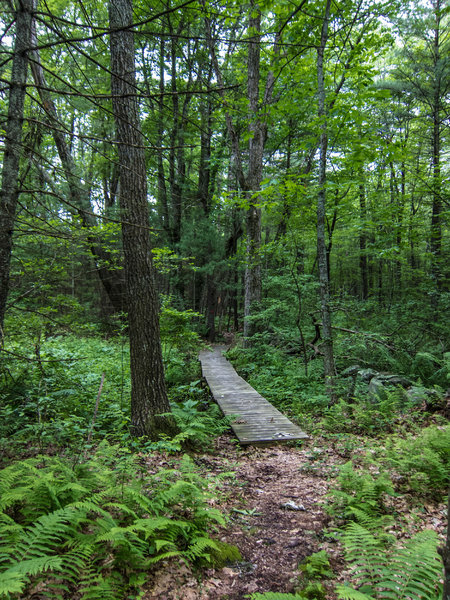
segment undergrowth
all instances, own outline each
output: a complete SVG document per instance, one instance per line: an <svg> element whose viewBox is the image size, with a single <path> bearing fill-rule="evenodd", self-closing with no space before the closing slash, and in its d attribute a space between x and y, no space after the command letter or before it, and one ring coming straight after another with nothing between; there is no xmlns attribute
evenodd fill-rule
<svg viewBox="0 0 450 600"><path fill-rule="evenodd" d="M228 427L228 422L221 417L215 404L209 403L207 393L201 382L198 361L193 358L192 343L185 348L191 358L172 345L166 366L173 383L167 388L174 415L181 433L173 440L164 438L154 444L132 438L129 432L130 417L129 346L121 337L105 340L64 335L40 340L38 356L31 339L23 338L9 341L8 350L15 355L2 353L0 373L0 448L5 459L22 454L29 455L62 449L85 447L89 439L91 446L104 439L136 449L178 452L185 447L205 446ZM97 413L94 409L103 372L105 376ZM27 357L25 361L18 357Z"/></svg>
<svg viewBox="0 0 450 600"><path fill-rule="evenodd" d="M442 572L442 562L437 550L437 534L429 530L420 532L401 546L391 543L388 547L380 535L374 534L357 523L352 523L347 526L342 537L342 541L350 568L353 587L349 585L338 585L336 590L340 600L439 600L442 596L442 587L439 583Z"/></svg>
<svg viewBox="0 0 450 600"><path fill-rule="evenodd" d="M216 526L226 524L222 514L207 504L213 489L210 481L199 476L191 459L186 455L174 469L162 469L150 476L130 452L104 442L89 460L77 462L62 458L41 456L14 463L0 472L0 597L19 598L32 586L39 585L48 597L61 598L77 593L83 598L95 600L104 598L121 600L136 592L146 578L148 569L157 562L174 557L191 562L209 561L212 552L219 550L209 534Z"/></svg>

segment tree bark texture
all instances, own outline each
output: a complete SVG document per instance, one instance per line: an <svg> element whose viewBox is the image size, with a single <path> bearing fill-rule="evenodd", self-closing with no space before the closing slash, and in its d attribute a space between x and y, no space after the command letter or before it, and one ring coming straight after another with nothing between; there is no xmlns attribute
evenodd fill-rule
<svg viewBox="0 0 450 600"><path fill-rule="evenodd" d="M260 301L262 288L260 252L261 242L261 210L258 205L257 195L261 188L264 148L267 135L267 116L263 111L271 104L275 79L273 72L270 68L266 78L261 102L260 99L260 87L261 79L260 66L261 44L260 36L261 24L261 12L257 2L252 0L249 7L248 32L249 40L247 62L247 96L249 108L248 131L250 136L248 150L248 171L244 172L243 160L238 129L233 121L223 90L221 94L225 107L225 120L235 162L237 177L241 190L245 193L249 207L246 216L246 268L244 276L244 346L248 347L251 343L250 338L255 332L255 326L250 318L253 313L252 306ZM214 72L219 86L223 89L224 83L215 48L209 19L205 17L206 34ZM274 55L278 58L280 37L277 34L274 46Z"/></svg>
<svg viewBox="0 0 450 600"><path fill-rule="evenodd" d="M259 112L260 56L261 51L260 46L261 13L259 7L252 1L250 5L249 30L250 39L249 43L247 71L248 85L247 90L249 106L249 138L248 171L246 179L246 193L249 206L246 216L246 266L244 278L245 293L244 298L244 345L248 346L250 337L255 333L255 327L250 319L253 305L261 301L261 263L260 259L261 237L261 210L258 205L258 198L254 195L261 190L263 155L266 133L266 127L263 119Z"/></svg>
<svg viewBox="0 0 450 600"><path fill-rule="evenodd" d="M433 58L435 77L432 104L432 117L433 121L432 144L432 159L433 179L431 227L430 245L432 266L431 271L434 284L437 292L441 291L442 277L442 207L441 164L441 123L440 119L441 109L441 74L438 72L440 60L440 32L441 10L441 1L437 0L434 7L435 19ZM432 299L434 304L437 304L437 294L433 294Z"/></svg>
<svg viewBox="0 0 450 600"><path fill-rule="evenodd" d="M5 146L3 159L2 182L0 192L0 346L3 338L3 329L10 278L10 267L15 219L19 191L18 186L24 110L28 64L29 58L28 54L31 44L31 27L35 5L35 0L22 0L18 5L16 16L16 27L13 54L7 119L5 137Z"/></svg>
<svg viewBox="0 0 450 600"><path fill-rule="evenodd" d="M359 195L360 221L359 245L360 253L359 262L361 281L361 296L362 300L367 300L369 293L368 267L367 252L367 240L366 227L367 217L366 196L364 183L359 184Z"/></svg>
<svg viewBox="0 0 450 600"><path fill-rule="evenodd" d="M130 28L133 18L132 0L111 0L109 4L111 67L111 86L113 98L113 110L116 127L120 175L120 190L119 197L122 221L122 232L127 290L132 392L131 403L131 419L132 433L137 436L148 436L154 439L161 433L173 433L175 429L173 418L160 415L171 411L166 392L159 329L159 311L155 285L155 277L151 255L145 157L136 92L134 36Z"/></svg>
<svg viewBox="0 0 450 600"><path fill-rule="evenodd" d="M335 368L333 350L329 287L327 260L327 251L325 235L326 211L326 159L328 142L323 61L324 61L324 53L328 35L328 26L331 0L327 0L321 35L321 39L317 57L318 101L318 113L321 128L320 143L319 176L319 187L317 207L317 247L321 308L324 365L324 372L327 391L331 401L334 401L334 384Z"/></svg>

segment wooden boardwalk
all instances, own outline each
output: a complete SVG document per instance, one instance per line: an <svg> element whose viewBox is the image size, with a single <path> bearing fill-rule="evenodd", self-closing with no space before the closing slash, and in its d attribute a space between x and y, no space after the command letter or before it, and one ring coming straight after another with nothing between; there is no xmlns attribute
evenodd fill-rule
<svg viewBox="0 0 450 600"><path fill-rule="evenodd" d="M225 416L236 416L230 425L242 445L270 444L289 441L307 439L307 434L274 407L245 381L236 372L232 366L223 355L226 346L215 346L212 352L208 350L202 351L199 356L202 366L202 372L215 399Z"/></svg>

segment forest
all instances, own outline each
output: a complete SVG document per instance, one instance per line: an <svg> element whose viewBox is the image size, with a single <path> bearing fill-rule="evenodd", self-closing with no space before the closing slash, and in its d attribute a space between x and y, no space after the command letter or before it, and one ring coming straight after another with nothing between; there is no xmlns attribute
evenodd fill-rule
<svg viewBox="0 0 450 600"><path fill-rule="evenodd" d="M450 470L450 167L450 5L444 0L55 0L0 0L0 597L9 600L135 600L450 600L450 535L448 529ZM241 446L229 430L235 418L223 417L203 378L198 355L218 343L240 376L309 435L306 441L266 447Z"/></svg>

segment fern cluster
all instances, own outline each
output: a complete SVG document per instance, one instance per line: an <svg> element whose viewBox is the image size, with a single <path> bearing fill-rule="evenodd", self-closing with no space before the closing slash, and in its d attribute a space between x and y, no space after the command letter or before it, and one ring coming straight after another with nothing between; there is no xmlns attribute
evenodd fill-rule
<svg viewBox="0 0 450 600"><path fill-rule="evenodd" d="M178 403L173 402L171 407L173 415L181 432L170 441L173 444L177 444L180 449L185 445L195 448L204 448L210 444L212 440L225 431L230 427L230 419L223 417L218 406L214 404L202 407L199 401L189 397Z"/></svg>
<svg viewBox="0 0 450 600"><path fill-rule="evenodd" d="M41 583L51 597L60 598L76 592L84 599L97 600L129 597L145 576L144 571L157 561L176 556L189 561L208 560L211 551L217 549L215 542L209 537L209 530L217 524L224 525L224 519L218 511L208 506L207 482L198 476L190 459L185 456L178 469L162 470L150 478L148 490L144 488L135 459L103 443L95 456L83 464L70 465L65 459L40 457L19 462L0 471L0 598L19 598L31 584Z"/></svg>
<svg viewBox="0 0 450 600"><path fill-rule="evenodd" d="M329 496L331 500L326 507L327 512L343 522L355 521L372 530L378 528L389 521L389 516L384 514L384 496L394 494L394 489L388 474L384 471L374 475L366 471L357 470L351 461L341 467L337 482L337 487L330 491Z"/></svg>
<svg viewBox="0 0 450 600"><path fill-rule="evenodd" d="M431 531L424 531L417 534L402 547L398 548L392 545L387 549L384 541L357 523L352 523L347 526L342 540L352 571L352 582L357 582L358 590L346 585L337 586L338 597L343 600L439 600L442 592L438 583L442 573L442 563L437 551L437 535Z"/></svg>
<svg viewBox="0 0 450 600"><path fill-rule="evenodd" d="M395 438L386 444L386 450L381 452L380 460L396 471L402 478L401 482L402 487L422 495L440 495L447 489L450 482L450 424L443 427L434 426L426 428L417 435L409 435L404 439Z"/></svg>

